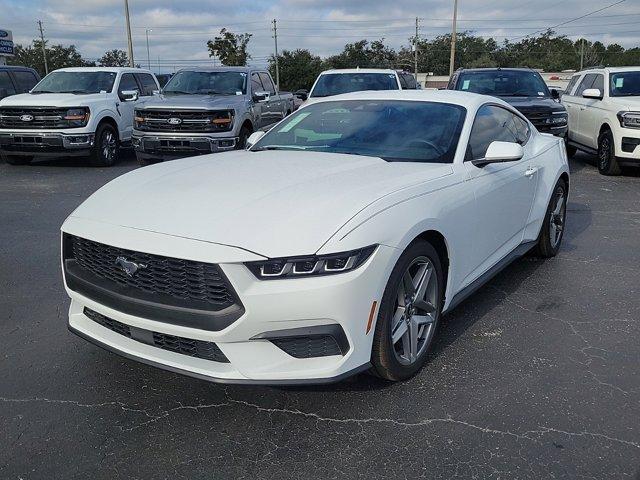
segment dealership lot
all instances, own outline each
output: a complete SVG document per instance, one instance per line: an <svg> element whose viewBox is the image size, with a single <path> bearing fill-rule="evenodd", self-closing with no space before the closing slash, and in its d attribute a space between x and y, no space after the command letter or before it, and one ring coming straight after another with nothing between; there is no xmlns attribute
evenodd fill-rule
<svg viewBox="0 0 640 480"><path fill-rule="evenodd" d="M616 178L600 176L591 158L580 153L573 162L567 232L559 256L545 262L526 257L514 263L446 318L432 356L425 368L411 381L390 385L364 375L336 385L296 388L221 386L187 378L117 357L70 334L66 328L68 300L62 286L59 262L59 225L91 192L111 179L136 167L131 153L117 167L96 169L57 160L17 168L0 163L0 288L0 352L0 478L321 478L385 477L468 478L636 478L640 471L640 381L638 374L640 319L640 170Z"/></svg>

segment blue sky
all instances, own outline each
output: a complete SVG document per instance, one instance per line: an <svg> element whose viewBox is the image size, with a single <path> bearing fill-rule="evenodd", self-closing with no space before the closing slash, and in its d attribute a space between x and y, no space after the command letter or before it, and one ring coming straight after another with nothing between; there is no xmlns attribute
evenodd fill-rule
<svg viewBox="0 0 640 480"><path fill-rule="evenodd" d="M279 49L307 48L323 56L339 52L344 44L363 38L372 40L382 38L391 46L407 45L409 37L413 35L416 15L420 18L420 36L429 38L449 31L454 0L271 0L129 0L136 61L146 67L147 57L145 29L149 29L150 53L153 69L167 71L186 63L207 61L206 39L213 37L223 26L238 33L245 32L254 34L249 47L253 63L263 65L274 49L270 20L277 18ZM36 20L42 19L47 38L53 43L75 44L84 56L91 59L99 58L105 50L117 48L126 50L123 0L0 0L0 28L12 29L15 43L29 43L36 35ZM616 0L459 0L459 30L470 30L479 35L493 36L498 40L519 38L540 29L559 24L611 4ZM640 1L627 0L618 5L556 28L558 32L575 39L582 35L606 43L616 42L626 47L640 45Z"/></svg>

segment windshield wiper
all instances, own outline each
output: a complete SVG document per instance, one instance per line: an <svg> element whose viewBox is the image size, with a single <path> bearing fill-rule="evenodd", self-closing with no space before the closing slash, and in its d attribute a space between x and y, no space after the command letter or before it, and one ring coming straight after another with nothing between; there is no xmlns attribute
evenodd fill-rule
<svg viewBox="0 0 640 480"><path fill-rule="evenodd" d="M191 95L195 93L191 92L178 90L166 90L162 92L165 94L180 94Z"/></svg>
<svg viewBox="0 0 640 480"><path fill-rule="evenodd" d="M56 93L58 93L80 94L85 94L92 93L91 91L87 90L83 90L77 89L79 90L74 90L60 91Z"/></svg>
<svg viewBox="0 0 640 480"><path fill-rule="evenodd" d="M30 92L31 94L35 94L46 93L44 94L53 93L59 93L57 92L46 90L35 90Z"/></svg>
<svg viewBox="0 0 640 480"><path fill-rule="evenodd" d="M252 151L256 151L277 150L305 150L308 148L307 147L291 145L267 145L265 146L260 147L253 149L250 150Z"/></svg>

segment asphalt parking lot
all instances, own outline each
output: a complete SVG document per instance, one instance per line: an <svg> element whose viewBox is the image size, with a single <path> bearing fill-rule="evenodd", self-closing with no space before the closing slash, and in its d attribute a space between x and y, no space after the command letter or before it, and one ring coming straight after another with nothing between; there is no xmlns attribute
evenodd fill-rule
<svg viewBox="0 0 640 480"><path fill-rule="evenodd" d="M391 385L365 375L332 386L279 388L216 385L178 375L120 358L71 335L66 329L67 298L63 290L59 264L59 228L65 217L97 187L137 166L130 154L117 167L96 169L54 160L19 168L0 163L0 479L79 478L107 479L345 478L609 479L640 478L640 171L632 171L621 177L600 177L590 157L580 155L573 163L567 230L559 257L545 261L526 257L513 264L445 319L427 367L410 381Z"/></svg>

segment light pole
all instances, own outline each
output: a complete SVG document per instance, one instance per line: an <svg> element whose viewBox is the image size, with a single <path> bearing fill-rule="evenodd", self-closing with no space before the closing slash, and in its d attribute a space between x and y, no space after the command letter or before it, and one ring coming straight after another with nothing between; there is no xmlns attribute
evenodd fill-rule
<svg viewBox="0 0 640 480"><path fill-rule="evenodd" d="M132 38L131 34L130 19L129 11L128 0L124 0L125 14L126 25L127 33L128 49L129 63L130 67L134 67L133 48Z"/></svg>
<svg viewBox="0 0 640 480"><path fill-rule="evenodd" d="M456 39L456 32L457 10L458 0L454 0L454 8L452 26L451 42L450 63L449 76L452 77L454 70L455 57Z"/></svg>
<svg viewBox="0 0 640 480"><path fill-rule="evenodd" d="M150 58L149 39L149 32L151 32L154 30L150 29L145 29L146 37L147 56L148 58L148 69L151 70L150 63Z"/></svg>

